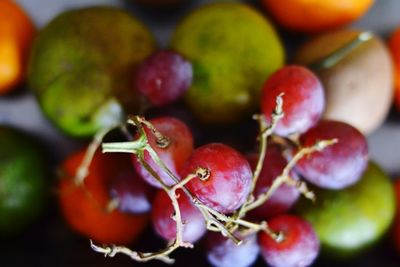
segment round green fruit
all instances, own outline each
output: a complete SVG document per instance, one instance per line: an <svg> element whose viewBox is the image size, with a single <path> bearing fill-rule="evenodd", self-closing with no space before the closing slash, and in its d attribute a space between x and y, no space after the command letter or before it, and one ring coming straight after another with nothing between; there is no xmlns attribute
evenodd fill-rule
<svg viewBox="0 0 400 267"><path fill-rule="evenodd" d="M145 26L124 11L109 7L93 7L69 11L61 14L51 21L39 34L34 44L29 63L29 85L36 95L43 111L51 121L67 134L74 136L91 136L100 129L116 123L122 119L124 112L139 112L142 100L133 86L132 78L135 68L140 62L154 51L155 47L154 38Z"/></svg>
<svg viewBox="0 0 400 267"><path fill-rule="evenodd" d="M381 237L389 227L394 217L395 211L395 200L394 189L388 176L374 163L369 163L369 165L359 182L355 185L339 191L332 191L316 189L314 191L317 199L315 204L302 200L296 208L299 214L312 223L320 239L323 250L327 255L332 255L336 257L350 257L360 252L374 243Z"/></svg>
<svg viewBox="0 0 400 267"><path fill-rule="evenodd" d="M185 101L198 118L204 122L211 123L232 123L244 118L256 110L259 106L261 90L263 84L270 74L283 65L284 61L284 51L281 43L272 25L260 14L255 10L244 4L238 3L217 3L203 6L187 16L177 27L172 39L171 47L182 54L192 62L194 74L192 86L185 95Z"/></svg>
<svg viewBox="0 0 400 267"><path fill-rule="evenodd" d="M47 172L44 156L41 150L33 139L18 130L4 126L0 126L0 229L0 236L12 236L21 232L33 222L40 214L43 209L48 191L46 182Z"/></svg>

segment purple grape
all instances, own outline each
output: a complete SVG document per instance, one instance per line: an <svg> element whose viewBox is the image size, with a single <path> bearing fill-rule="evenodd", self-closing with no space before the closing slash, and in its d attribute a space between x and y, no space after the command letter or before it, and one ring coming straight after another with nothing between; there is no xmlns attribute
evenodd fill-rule
<svg viewBox="0 0 400 267"><path fill-rule="evenodd" d="M182 121L173 117L165 117L159 117L149 120L160 133L169 139L169 145L164 148L157 146L157 141L149 128L145 126L144 128L150 145L155 151L159 157L170 170L177 176L182 167L187 159L191 154L193 150L193 137L191 131L186 124ZM140 177L149 184L155 187L161 188L160 184L144 166L139 161L136 155L132 155L133 164ZM175 184L175 182L159 165L158 166L147 151L144 152L144 160L159 176L164 183L169 186Z"/></svg>
<svg viewBox="0 0 400 267"><path fill-rule="evenodd" d="M250 190L252 177L252 173L250 165L245 157L240 153L231 147L220 143L208 143L194 150L183 166L180 173L182 178L194 173L200 166L209 172L209 177L206 179L193 179L187 183L187 187L203 204L220 212L226 214L232 213L237 209L245 202Z"/></svg>
<svg viewBox="0 0 400 267"><path fill-rule="evenodd" d="M110 193L111 199L117 199L118 203L117 209L123 212L137 214L149 212L151 208L151 204L153 193L152 188L139 178L132 168L132 171L125 171L115 177L111 183L110 188Z"/></svg>
<svg viewBox="0 0 400 267"><path fill-rule="evenodd" d="M135 82L138 90L144 95L145 95L152 106L161 107L170 104L176 100L188 89L192 82L193 73L191 64L179 54L173 51L167 50L160 51L152 55L143 62L138 69Z"/></svg>
<svg viewBox="0 0 400 267"><path fill-rule="evenodd" d="M182 237L183 241L194 243L204 235L206 231L206 227L205 220L201 212L183 192L178 190L177 193L179 195L178 202L180 209L183 226L183 230ZM152 219L153 225L156 232L167 241L175 240L176 236L176 223L172 217L174 213L173 205L171 200L165 191L159 190L153 202Z"/></svg>
<svg viewBox="0 0 400 267"><path fill-rule="evenodd" d="M319 124L304 134L300 136L300 142L303 147L312 146L317 140L327 140L336 138L338 141L337 143L327 147L322 152L317 152L305 157L299 161L296 167L296 171L303 176L308 181L320 187L330 189L342 189L355 183L359 180L368 163L368 147L366 139L360 131L350 125L343 122L325 120L320 122Z"/></svg>
<svg viewBox="0 0 400 267"><path fill-rule="evenodd" d="M293 186L284 184L279 187L276 190L268 200L262 205L251 211L250 215L255 218L263 220L270 217L287 212L299 198L300 192ZM282 154L278 146L274 145L267 146L268 147L262 170L254 191L254 196L256 197L268 190L274 180L280 175L287 164L287 161ZM249 155L247 157L254 171L258 158L258 154L254 153ZM291 171L291 178L298 179L297 173Z"/></svg>
<svg viewBox="0 0 400 267"><path fill-rule="evenodd" d="M282 68L269 77L263 88L261 104L262 110L267 120L271 123L271 115L275 109L277 96L283 93L283 107L284 117L280 120L275 129L275 133L282 136L287 136L292 134L301 133L306 131L317 123L321 116L325 106L324 95L324 91L321 83L316 75L309 70L303 67L294 65L290 65Z"/></svg>
<svg viewBox="0 0 400 267"><path fill-rule="evenodd" d="M268 225L274 232L283 234L283 240L279 241L272 239L269 235L264 232L259 232L259 243L262 255L265 261L272 267L303 267L311 265L318 255L319 254L320 242L311 224L299 217L291 215L280 215L268 221Z"/></svg>
<svg viewBox="0 0 400 267"><path fill-rule="evenodd" d="M211 232L207 234L207 257L210 264L216 267L247 267L254 263L259 253L259 247L257 243L257 239L255 234L249 235L245 237L242 237L243 241L240 245L236 245L234 242L218 233Z"/></svg>

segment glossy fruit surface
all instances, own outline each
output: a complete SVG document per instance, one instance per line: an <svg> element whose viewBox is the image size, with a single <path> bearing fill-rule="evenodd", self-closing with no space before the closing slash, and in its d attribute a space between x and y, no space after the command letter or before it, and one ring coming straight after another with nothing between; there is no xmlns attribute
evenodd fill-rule
<svg viewBox="0 0 400 267"><path fill-rule="evenodd" d="M301 201L296 209L300 215L310 221L313 225L321 241L323 249L327 254L331 253L334 256L353 256L378 240L388 229L392 222L395 212L395 196L392 184L389 177L374 163L370 163L359 182L352 186L342 190L337 191L313 189L316 195L317 200L315 205L305 201Z"/></svg>
<svg viewBox="0 0 400 267"><path fill-rule="evenodd" d="M395 95L395 102L396 106L400 111L400 27L398 27L391 35L388 45L392 56L395 69L395 90L396 88Z"/></svg>
<svg viewBox="0 0 400 267"><path fill-rule="evenodd" d="M183 226L182 239L187 242L194 243L204 235L206 231L206 226L204 217L198 208L192 204L192 201L181 191L177 191L178 197L178 204L180 209ZM153 225L156 232L167 241L175 240L176 236L176 223L173 219L174 211L171 200L166 192L160 189L156 195L155 199L153 203L152 218Z"/></svg>
<svg viewBox="0 0 400 267"><path fill-rule="evenodd" d="M310 266L317 257L319 253L320 244L317 236L311 224L300 217L292 215L280 215L268 221L268 224L273 231L277 233L281 232L285 236L282 241L278 242L265 233L260 231L259 236L259 242L263 258L270 266L277 267L295 267Z"/></svg>
<svg viewBox="0 0 400 267"><path fill-rule="evenodd" d="M189 157L193 150L193 137L191 132L184 122L173 117L159 117L149 120L157 130L169 140L169 145L165 148L159 147L156 142L157 140L150 130L145 126L145 131L151 146L156 152L165 165L177 176L179 176L179 172L188 157ZM157 173L166 185L172 185L176 183L163 169L154 162L147 151L144 154L144 159ZM133 156L133 163L140 176L149 184L156 187L161 188L161 186L157 181L139 162L136 156Z"/></svg>
<svg viewBox="0 0 400 267"><path fill-rule="evenodd" d="M244 156L229 146L219 143L211 143L202 146L196 149L184 164L181 173L182 180L189 175L196 173L199 167L205 169L209 174L204 180L197 177L188 182L187 187L202 203L222 213L232 213L244 203L249 193L252 176L251 168Z"/></svg>
<svg viewBox="0 0 400 267"><path fill-rule="evenodd" d="M92 135L102 128L121 122L124 112L137 113L141 107L140 98L137 91L132 88L132 76L137 65L155 49L154 39L148 29L132 16L121 10L109 7L91 7L63 12L43 28L34 43L29 66L29 85L36 95L44 114L57 126L64 132L70 135L79 137Z"/></svg>
<svg viewBox="0 0 400 267"><path fill-rule="evenodd" d="M218 233L211 232L207 234L207 241L206 239L207 247L206 249L207 253L207 258L209 262L212 266L219 267L247 267L252 265L256 260L258 256L259 252L259 247L257 241L257 237L255 234L246 236L247 237L241 237L242 242L240 245L236 245L234 242Z"/></svg>
<svg viewBox="0 0 400 267"><path fill-rule="evenodd" d="M36 140L16 129L5 126L0 126L0 229L0 236L10 236L17 235L28 227L34 220L38 218L44 207L46 198L48 196L48 192L46 179L48 174L44 153L38 145Z"/></svg>
<svg viewBox="0 0 400 267"><path fill-rule="evenodd" d="M145 95L152 106L161 107L172 103L182 96L188 89L192 82L193 71L190 63L179 54L171 50L163 50L153 54L140 65L136 74L135 83L138 90L144 95Z"/></svg>
<svg viewBox="0 0 400 267"><path fill-rule="evenodd" d="M285 1L267 0L262 0L263 4L270 12L273 17L282 25L292 30L303 32L312 33L329 30L343 26L361 17L365 13L367 12L374 2L374 0L306 0L289 0Z"/></svg>
<svg viewBox="0 0 400 267"><path fill-rule="evenodd" d="M302 158L295 167L296 171L304 177L308 181L322 188L335 189L342 189L355 183L360 179L363 172L368 164L368 147L366 138L356 129L350 125L342 122L323 120L312 129L300 136L300 144L304 147L308 147L312 146L319 140L331 140L336 139L337 143L329 146L319 152L315 152Z"/></svg>
<svg viewBox="0 0 400 267"><path fill-rule="evenodd" d="M110 198L116 201L118 210L127 213L140 214L149 212L151 209L151 204L154 193L151 187L142 180L137 174L134 170L132 166L126 166L127 168L123 170L119 170L117 175L113 177L110 183Z"/></svg>
<svg viewBox="0 0 400 267"><path fill-rule="evenodd" d="M400 251L400 182L398 179L394 181L394 187L396 199L396 215L394 225L394 243L398 252Z"/></svg>
<svg viewBox="0 0 400 267"><path fill-rule="evenodd" d="M32 21L22 8L14 1L10 0L2 0L0 3L0 94L3 94L13 89L22 82L25 77L27 61L30 47L36 31Z"/></svg>
<svg viewBox="0 0 400 267"><path fill-rule="evenodd" d="M186 103L201 121L209 123L232 123L249 116L258 108L262 84L271 73L283 65L284 59L284 51L273 27L259 12L242 3L216 3L203 6L186 16L177 27L172 38L171 47L193 63L193 83L185 97Z"/></svg>
<svg viewBox="0 0 400 267"><path fill-rule="evenodd" d="M123 213L117 210L108 211L107 207L111 199L109 193L109 186L113 177L118 175L119 170L129 168L130 164L129 156L125 155L96 153L89 167L89 173L84 181L83 185L76 185L74 178L77 169L81 163L86 150L83 150L75 153L65 160L62 167L63 175L59 185L59 200L62 213L66 221L74 230L91 239L97 242L108 244L127 244L136 239L143 230L148 220L148 216L144 215L135 215Z"/></svg>
<svg viewBox="0 0 400 267"><path fill-rule="evenodd" d="M269 77L263 86L261 104L262 111L268 122L271 122L271 116L276 106L276 98L282 94L284 117L278 123L275 130L276 134L284 136L299 133L303 133L316 124L320 118L324 109L324 93L322 85L316 75L309 70L301 66L289 65L280 69Z"/></svg>
<svg viewBox="0 0 400 267"><path fill-rule="evenodd" d="M314 66L313 69L320 79L325 89L326 103L323 118L326 119L342 121L352 125L365 134L369 134L382 125L389 112L393 98L393 71L392 62L388 48L379 36L357 30L349 29L344 29L317 35L312 38L298 49L294 58L295 63L310 66ZM325 68L318 67L318 63L322 60L329 60L335 54L340 54L340 50L346 47L356 39L364 35L370 35L368 40L360 42L346 53L341 55L341 59ZM378 64L380 71L375 71Z"/></svg>
<svg viewBox="0 0 400 267"><path fill-rule="evenodd" d="M284 184L279 187L276 190L268 200L262 205L253 210L250 214L258 219L264 220L267 218L280 214L286 213L298 199L301 193L293 186ZM268 190L273 182L282 172L288 163L277 146L269 145L267 151L261 172L255 187L254 194L256 197ZM247 157L254 171L258 158L258 154L255 153L248 156ZM291 172L291 178L298 179L296 172Z"/></svg>

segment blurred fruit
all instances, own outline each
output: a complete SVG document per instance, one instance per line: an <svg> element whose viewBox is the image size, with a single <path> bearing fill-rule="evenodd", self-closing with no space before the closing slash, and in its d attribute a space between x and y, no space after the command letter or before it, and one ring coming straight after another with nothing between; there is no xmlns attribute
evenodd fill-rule
<svg viewBox="0 0 400 267"><path fill-rule="evenodd" d="M317 200L314 204L304 201L300 201L297 209L298 213L312 223L321 241L323 251L334 256L351 256L361 251L379 239L391 225L395 212L395 197L393 187L389 178L376 164L370 163L359 182L351 187L338 191L333 191L313 189L316 195Z"/></svg>
<svg viewBox="0 0 400 267"><path fill-rule="evenodd" d="M183 223L182 236L183 241L193 243L200 239L206 233L206 225L204 217L198 208L194 206L191 200L187 197L185 193L181 191L177 191L178 198L177 199L181 214L181 218ZM152 222L156 232L167 241L175 240L176 236L176 222L173 218L174 210L171 200L166 192L160 189L157 193L153 203L152 216Z"/></svg>
<svg viewBox="0 0 400 267"><path fill-rule="evenodd" d="M45 200L48 195L46 180L48 173L44 155L37 143L37 141L16 129L11 128L7 126L0 126L0 229L0 236L10 236L15 235L21 232L31 224L40 214L44 208Z"/></svg>
<svg viewBox="0 0 400 267"><path fill-rule="evenodd" d="M281 94L283 101L282 110L284 114L283 118L279 121L274 131L277 135L286 136L303 133L316 124L320 118L325 106L324 91L321 83L316 75L304 67L293 65L288 65L280 69L269 77L265 83L262 90L261 108L266 120L270 123L272 119L272 115L276 105L276 98Z"/></svg>
<svg viewBox="0 0 400 267"><path fill-rule="evenodd" d="M113 178L128 169L133 171L130 160L129 155L109 154L96 153L89 167L89 174L81 185L76 183L74 177L78 168L82 162L86 150L82 150L74 154L64 161L62 168L62 178L59 185L59 200L62 212L65 219L71 227L83 235L100 243L127 244L135 240L145 227L148 220L148 215L136 215L124 213L117 210L108 211L107 208L110 201L109 186Z"/></svg>
<svg viewBox="0 0 400 267"><path fill-rule="evenodd" d="M153 38L150 33L141 23L124 11L109 7L92 7L62 13L50 22L40 33L34 44L29 67L29 83L37 97L45 115L56 125L67 134L75 136L90 136L100 129L120 121L124 111L136 113L140 110L141 100L137 91L133 89L133 74L136 66L154 50L155 46Z"/></svg>
<svg viewBox="0 0 400 267"><path fill-rule="evenodd" d="M214 3L202 7L189 14L177 27L173 36L171 46L193 63L193 83L185 97L186 103L202 122L213 123L227 123L236 122L248 116L258 108L262 85L266 78L274 71L283 65L284 57L283 47L272 26L261 14L244 4L240 3Z"/></svg>
<svg viewBox="0 0 400 267"><path fill-rule="evenodd" d="M289 210L298 199L300 195L299 190L293 186L285 184L280 185L267 201L262 205L251 211L250 216L262 220L277 215L285 213ZM279 147L275 145L269 145L266 153L261 172L256 184L254 192L254 196L257 197L268 190L275 179L281 174L288 163ZM259 157L257 153L246 156L254 172ZM298 180L298 176L293 170L290 174L291 178Z"/></svg>
<svg viewBox="0 0 400 267"><path fill-rule="evenodd" d="M149 212L151 209L151 204L154 194L153 188L151 187L142 180L133 169L133 167L125 170L121 170L118 175L114 176L110 184L110 196L119 210L125 213L141 214Z"/></svg>
<svg viewBox="0 0 400 267"><path fill-rule="evenodd" d="M240 245L236 245L230 238L224 237L221 233L209 232L207 235L207 258L209 262L212 266L219 267L247 267L252 265L256 260L258 256L259 252L259 247L257 241L257 235L251 234L242 237L237 233L234 234L242 240L242 242Z"/></svg>
<svg viewBox="0 0 400 267"><path fill-rule="evenodd" d="M143 5L151 7L157 7L155 8L162 7L169 7L174 6L183 2L185 2L185 0L133 0L136 2Z"/></svg>
<svg viewBox="0 0 400 267"><path fill-rule="evenodd" d="M319 253L320 244L317 236L311 224L302 218L292 215L280 215L268 221L268 225L273 232L283 234L283 239L279 241L271 238L266 232L259 232L259 243L262 255L264 259L270 266L277 267L303 267L311 265L317 257Z"/></svg>
<svg viewBox="0 0 400 267"><path fill-rule="evenodd" d="M149 102L153 106L160 107L165 106L174 102L184 94L192 83L192 65L179 54L173 51L163 50L164 51L159 51L153 54L140 65L137 72L135 81L137 88L142 94L146 96Z"/></svg>
<svg viewBox="0 0 400 267"><path fill-rule="evenodd" d="M312 33L330 30L334 28L338 28L358 19L367 12L374 2L374 0L288 0L284 1L268 0L262 0L262 2L267 9L278 22L289 29L300 32Z"/></svg>
<svg viewBox="0 0 400 267"><path fill-rule="evenodd" d="M389 41L388 45L391 52L394 64L395 74L395 103L398 110L400 110L400 27L398 27L392 34L389 40Z"/></svg>
<svg viewBox="0 0 400 267"><path fill-rule="evenodd" d="M296 172L300 174L308 181L322 188L335 189L342 189L356 183L361 177L368 164L368 146L366 138L356 129L350 125L343 122L324 120L319 122L316 126L300 136L299 142L302 147L311 147L317 142L323 140L330 140L337 139L336 143L324 148L322 151L315 152L302 158L295 167Z"/></svg>
<svg viewBox="0 0 400 267"><path fill-rule="evenodd" d="M394 186L396 198L396 214L394 226L394 242L398 253L400 253L400 179L399 181L398 179L394 181Z"/></svg>
<svg viewBox="0 0 400 267"><path fill-rule="evenodd" d="M3 94L15 88L18 84L22 82L25 77L26 68L28 53L34 36L36 31L32 22L28 15L25 12L17 3L11 0L2 0L0 3L0 94Z"/></svg>
<svg viewBox="0 0 400 267"><path fill-rule="evenodd" d="M315 68L313 69L320 78L324 86L326 98L326 108L323 117L327 119L337 120L349 123L357 128L365 134L369 134L380 126L384 121L389 111L392 102L393 92L393 73L391 59L388 50L385 45L379 37L353 30L343 30L335 32L329 33L318 36L314 38L299 49L295 57L294 61L298 63L310 66L314 64ZM347 54L340 60L332 66L325 68L321 68L315 65L325 58L331 56L333 52L337 51L356 38L365 38L366 35L368 40L362 41ZM375 68L379 65L379 69Z"/></svg>
<svg viewBox="0 0 400 267"><path fill-rule="evenodd" d="M202 168L206 171L202 177L198 176L187 183L187 188L205 205L219 212L228 214L233 212L241 206L245 201L249 193L252 179L252 173L250 165L244 156L229 146L219 143L211 143L202 146L194 150L183 166L181 172L181 178L183 179L191 174L196 174L199 168Z"/></svg>

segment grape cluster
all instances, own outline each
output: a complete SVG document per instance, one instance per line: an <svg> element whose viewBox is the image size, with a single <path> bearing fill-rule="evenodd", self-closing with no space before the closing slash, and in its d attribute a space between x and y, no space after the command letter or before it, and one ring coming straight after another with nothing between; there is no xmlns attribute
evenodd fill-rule
<svg viewBox="0 0 400 267"><path fill-rule="evenodd" d="M138 116L128 118L127 125L134 126L135 132L129 133L130 141L102 143L103 152L132 152L132 162L135 171L114 176L109 184L110 203L107 207L124 213L135 214L151 213L151 219L155 232L168 242L168 246L159 252L149 253L139 253L124 247L102 247L92 244L94 250L110 255L124 253L139 261L155 259L169 263L174 261L168 255L179 247L190 247L205 235L207 239L207 256L210 264L217 267L232 266L243 267L250 266L260 253L269 266L309 266L318 256L320 247L319 240L311 224L304 219L289 212L302 193L307 198L316 199L306 182L322 188L338 190L350 186L359 180L368 162L368 151L366 139L357 129L343 122L320 120L324 107L324 90L317 76L305 67L290 65L282 68L270 76L263 86L261 102L262 114L254 116L259 125L259 139L258 152L252 151L245 155L229 145L213 142L194 148L194 137L186 123L172 116L161 116L148 120ZM174 92L188 86L188 80L182 78L188 63L172 51L163 51L150 57L138 71L138 85L153 103L170 103L169 88ZM155 93L159 78L164 93ZM172 75L170 71L177 68L177 64L184 68ZM155 73L159 70L168 71L165 75L161 72L159 77Z"/></svg>

